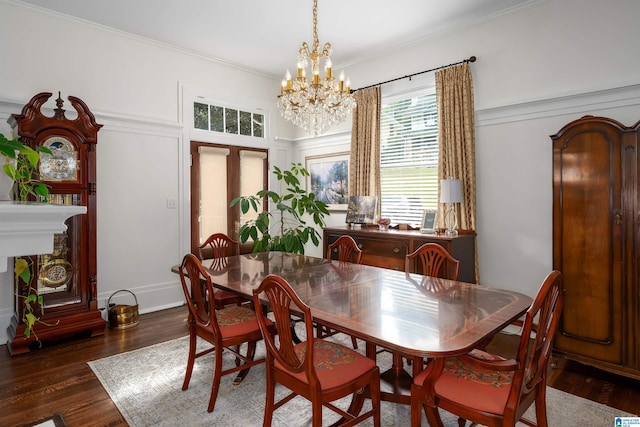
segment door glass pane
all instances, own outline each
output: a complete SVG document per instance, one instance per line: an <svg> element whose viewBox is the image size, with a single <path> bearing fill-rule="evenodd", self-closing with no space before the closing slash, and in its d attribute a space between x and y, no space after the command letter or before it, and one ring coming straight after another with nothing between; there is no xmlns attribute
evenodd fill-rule
<svg viewBox="0 0 640 427"><path fill-rule="evenodd" d="M200 210L199 214L200 230L199 242L203 243L207 237L216 232L227 234L227 157L229 154L229 149L214 147L207 147L199 146L200 160Z"/></svg>

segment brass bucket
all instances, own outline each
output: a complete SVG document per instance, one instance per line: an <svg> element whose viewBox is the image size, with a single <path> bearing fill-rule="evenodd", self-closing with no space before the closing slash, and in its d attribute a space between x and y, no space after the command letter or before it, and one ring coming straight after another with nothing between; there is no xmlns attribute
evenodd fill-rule
<svg viewBox="0 0 640 427"><path fill-rule="evenodd" d="M108 316L110 328L117 329L125 329L138 325L138 305L137 298L134 293L128 290L118 290L110 296L107 303L108 311ZM129 292L135 298L135 305L131 305L117 304L113 306L110 305L111 298L119 292Z"/></svg>

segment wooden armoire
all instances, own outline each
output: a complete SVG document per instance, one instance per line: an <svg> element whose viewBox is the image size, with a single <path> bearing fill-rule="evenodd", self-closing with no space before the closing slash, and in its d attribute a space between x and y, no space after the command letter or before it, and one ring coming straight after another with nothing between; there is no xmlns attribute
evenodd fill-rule
<svg viewBox="0 0 640 427"><path fill-rule="evenodd" d="M640 246L640 215L638 143L640 139L640 121L630 128L614 120L602 117L586 116L566 125L555 135L551 136L553 143L553 268L562 271L566 296L559 329L554 342L554 353L615 373L640 379L640 292L638 257Z"/></svg>

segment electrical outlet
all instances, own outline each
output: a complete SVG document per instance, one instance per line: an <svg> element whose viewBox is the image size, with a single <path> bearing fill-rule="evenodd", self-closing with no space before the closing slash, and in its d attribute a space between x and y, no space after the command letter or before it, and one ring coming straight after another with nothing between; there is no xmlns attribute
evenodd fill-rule
<svg viewBox="0 0 640 427"><path fill-rule="evenodd" d="M169 209L176 209L177 207L177 200L172 198L168 198L166 201L167 207Z"/></svg>

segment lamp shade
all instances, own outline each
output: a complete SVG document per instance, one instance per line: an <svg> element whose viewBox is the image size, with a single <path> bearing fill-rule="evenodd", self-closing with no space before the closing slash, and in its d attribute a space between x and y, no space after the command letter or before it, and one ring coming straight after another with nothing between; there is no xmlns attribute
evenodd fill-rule
<svg viewBox="0 0 640 427"><path fill-rule="evenodd" d="M463 202L462 187L461 180L449 178L450 179L444 179L440 181L440 203L459 203Z"/></svg>

